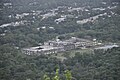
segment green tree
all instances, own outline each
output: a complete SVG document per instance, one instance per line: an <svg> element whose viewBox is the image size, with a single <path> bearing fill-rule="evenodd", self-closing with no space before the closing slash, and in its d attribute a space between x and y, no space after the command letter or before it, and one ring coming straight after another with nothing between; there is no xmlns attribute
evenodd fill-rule
<svg viewBox="0 0 120 80"><path fill-rule="evenodd" d="M49 79L51 78L46 75L45 74L43 79L46 80L51 80Z"/></svg>
<svg viewBox="0 0 120 80"><path fill-rule="evenodd" d="M66 80L72 80L72 75L70 71L68 70L66 70L65 73Z"/></svg>
<svg viewBox="0 0 120 80"><path fill-rule="evenodd" d="M53 80L60 80L59 73L59 69L57 69L56 72L55 77L54 75Z"/></svg>

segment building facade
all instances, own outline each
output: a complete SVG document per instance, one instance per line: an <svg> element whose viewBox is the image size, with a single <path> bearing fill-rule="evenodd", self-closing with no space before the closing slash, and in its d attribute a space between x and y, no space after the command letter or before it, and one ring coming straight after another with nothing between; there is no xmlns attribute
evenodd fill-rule
<svg viewBox="0 0 120 80"><path fill-rule="evenodd" d="M44 45L35 47L27 48L25 48L21 51L24 51L22 52L28 55L39 55L46 54L44 55L49 54L50 54L62 52L72 50L77 48L86 47L90 47L94 46L94 42L89 40L77 38L75 37L73 37L67 40L61 41L55 40L57 41L49 41L44 43Z"/></svg>

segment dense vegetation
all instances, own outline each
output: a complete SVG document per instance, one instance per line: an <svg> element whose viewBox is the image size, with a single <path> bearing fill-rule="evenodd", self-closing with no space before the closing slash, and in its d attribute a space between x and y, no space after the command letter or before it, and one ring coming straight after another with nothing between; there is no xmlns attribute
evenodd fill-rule
<svg viewBox="0 0 120 80"><path fill-rule="evenodd" d="M10 26L2 28L0 26L0 45L8 45L17 47L22 48L24 47L35 46L39 43L43 43L43 42L54 38L59 35L64 35L65 37L74 36L86 38L87 37L92 38L96 38L100 40L114 42L119 42L120 38L120 27L119 29L120 21L120 9L119 4L113 4L113 2L116 2L117 0L93 0L69 0L67 3L67 0L49 0L51 1L43 0L20 0L22 1L16 0L1 0L0 7L0 24L6 24L11 22L22 21L26 20L28 22L24 25L14 26ZM41 15L44 14L48 13L51 9L57 8L59 6L64 6L76 8L77 7L84 7L84 6L90 11L79 11L80 14L79 15L77 11L75 11L71 13L66 11L66 9L62 9L62 7L58 12L57 10L58 15L51 17L48 18L41 21L42 17L39 17L40 15L33 15L34 11L42 11L41 14ZM77 20L79 20L91 17L102 13L106 13L109 15L111 15L111 17L103 16L101 17L93 23L89 22L85 24L81 25L76 23ZM53 21L61 16L62 15L73 15L78 16L78 19L72 18L67 18L67 20L64 20L66 21L59 24L57 24ZM112 10L107 9L104 11L94 11L91 9L96 8L106 8L110 6L118 6L114 9L112 9ZM14 17L17 16L17 14L21 14L23 13L30 13L30 15L18 19ZM44 30L40 29L41 30L37 30L42 27L44 26L48 27ZM7 5L6 7L4 3L13 3L8 6ZM101 4L102 1L108 3L105 5ZM54 27L54 30L48 28L49 26L52 27L50 26ZM111 11L115 14L113 16L111 12ZM119 3L119 0L118 1L118 2L116 3ZM75 5L76 3L76 7Z"/></svg>
<svg viewBox="0 0 120 80"><path fill-rule="evenodd" d="M51 77L54 77L55 72L58 68L60 69L59 74L60 78L64 80L65 79L64 72L65 70L69 70L73 73L72 74L73 79L78 80L114 80L118 80L120 79L119 75L120 75L120 54L120 48L114 48L110 50L106 51L101 50L95 51L94 52L96 53L92 54L91 53L87 53L79 54L81 53L76 53L75 57L70 58L70 57L63 61L56 59L58 58L50 57L50 55L34 56L30 56L22 54L16 50L12 51L12 48L10 47L6 47L6 48L5 50L4 50L0 48L0 80L28 80L26 79L35 80L43 80L43 77L45 74ZM11 50L11 52L5 51L7 50Z"/></svg>
<svg viewBox="0 0 120 80"><path fill-rule="evenodd" d="M69 55L68 54L64 54L67 59L63 61L60 60L50 55L33 56L29 56L21 53L21 48L33 46L37 46L39 43L43 43L43 42L54 38L57 36L61 35L60 38L66 38L72 36L76 36L81 38L87 38L91 39L96 38L105 42L115 42L120 43L120 6L120 2L119 0L48 0L0 0L0 26L8 23L27 20L29 22L24 25L3 27L0 27L0 80L43 80L45 75L49 76L49 78L51 78L55 76L56 69L60 69L59 71L59 75L60 79L65 80L64 71L66 70L70 70L72 74L72 79L75 80L120 80L120 76L119 78L120 72L120 48L114 48L106 51L100 50L94 51L94 54L87 52L89 53L78 53L73 57L69 57ZM57 6L78 7L83 7L85 6L89 11L78 12L83 14L80 17L77 11L75 11L72 13L67 12L66 9L62 9L62 7L58 12L59 14L53 17L50 17L41 21L42 17L37 17L40 15L33 15L35 11L39 11L40 9L42 15L47 13L52 9L59 7ZM98 19L93 23L89 22L85 24L81 25L76 23L77 20L85 19L94 16L98 15L103 13L107 13L112 17L104 16L103 16ZM78 19L73 18L69 18L63 22L59 24L55 24L54 20L65 14L68 14L78 16ZM91 9L96 8L105 8L109 6L118 6L114 9L110 10L111 9L107 9L104 11L94 11ZM14 17L18 14L22 14L23 13L30 13L30 15L18 19ZM8 3L12 3L12 6L9 4L9 6L4 6L8 4L4 4L4 3ZM42 27L44 26L48 27L45 29L37 29ZM49 29L48 26L51 26L55 28L53 31L53 29ZM107 4L105 5L101 4L102 1L106 2ZM117 2L119 4L113 4L113 2ZM112 15L111 11L115 13ZM88 16L88 13L92 13L90 14ZM63 10L64 12L61 11Z"/></svg>

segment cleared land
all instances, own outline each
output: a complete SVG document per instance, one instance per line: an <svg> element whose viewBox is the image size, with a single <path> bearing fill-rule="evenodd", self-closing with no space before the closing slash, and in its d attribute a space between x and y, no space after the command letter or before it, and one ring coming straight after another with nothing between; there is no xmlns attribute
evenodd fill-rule
<svg viewBox="0 0 120 80"><path fill-rule="evenodd" d="M86 49L78 49L64 52L61 53L51 54L52 57L55 57L62 60L63 61L65 59L67 59L67 57L74 57L76 53L77 54L82 54L86 53L90 54L94 53L94 50L89 48L84 48Z"/></svg>

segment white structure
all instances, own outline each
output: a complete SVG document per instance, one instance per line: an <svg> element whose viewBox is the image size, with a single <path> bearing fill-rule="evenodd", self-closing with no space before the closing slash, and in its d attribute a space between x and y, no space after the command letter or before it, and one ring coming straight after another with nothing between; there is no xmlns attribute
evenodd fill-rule
<svg viewBox="0 0 120 80"><path fill-rule="evenodd" d="M73 38L63 41L58 40L54 41L49 41L44 43L44 45L35 47L27 48L25 48L21 51L23 51L23 53L30 55L34 55L49 54L56 53L60 52L67 51L78 48L86 47L90 47L95 46L93 41L88 40L84 39L77 38L75 37L71 37Z"/></svg>
<svg viewBox="0 0 120 80"><path fill-rule="evenodd" d="M42 16L42 20L50 17L56 16L57 13L52 12L48 12L50 13L47 13L43 15L40 16Z"/></svg>
<svg viewBox="0 0 120 80"><path fill-rule="evenodd" d="M106 45L106 46L95 48L96 50L99 49L107 50L115 47L120 47L117 45Z"/></svg>
<svg viewBox="0 0 120 80"><path fill-rule="evenodd" d="M84 24L88 22L93 22L98 19L98 18L102 16L107 15L107 13L102 13L104 14L100 14L86 19L80 20L79 20L75 23L80 24Z"/></svg>
<svg viewBox="0 0 120 80"><path fill-rule="evenodd" d="M57 19L53 22L56 22L58 25L60 22L64 22L66 18L62 17Z"/></svg>

